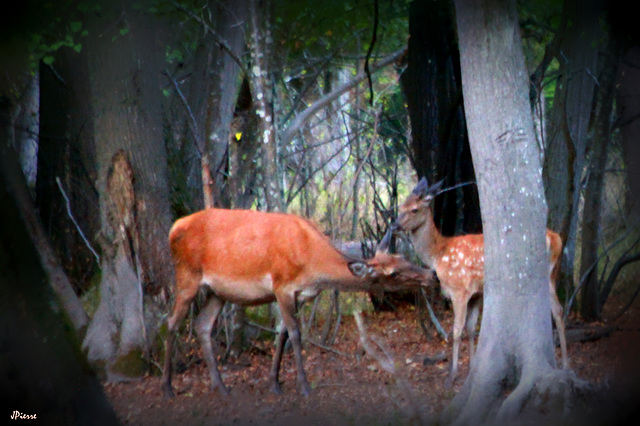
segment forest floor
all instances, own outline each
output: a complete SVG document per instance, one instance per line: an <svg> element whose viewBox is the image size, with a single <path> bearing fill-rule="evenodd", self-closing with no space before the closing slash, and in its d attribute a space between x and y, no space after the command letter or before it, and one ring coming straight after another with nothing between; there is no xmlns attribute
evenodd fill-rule
<svg viewBox="0 0 640 426"><path fill-rule="evenodd" d="M425 365L424 360L450 351L450 345L433 334L429 342L419 327L417 311L412 305L405 305L392 312L372 312L363 316L369 336L385 347L386 351L394 359L397 372L395 376L383 370L376 359L364 354L354 318L344 317L337 340L329 351L309 343L304 344L305 369L313 389L309 398L298 394L292 350L285 353L281 375L283 395L274 395L269 391L268 371L271 363L272 341L263 341L256 343L265 349L244 352L238 359L230 359L219 367L231 395L225 397L210 391L207 371L203 361L199 361L180 374L176 374L173 381L176 397L168 401L162 398L160 376L150 376L138 381L104 385L106 393L122 423L129 425L213 424L342 425L376 425L418 423L437 424L437 416L460 388L468 372L468 356L466 340L462 345L459 377L452 389L445 389L448 360ZM611 327L611 333L588 342L569 341L568 349L571 368L578 377L598 386L604 394L616 393L619 398L607 410L621 410L629 404L638 411L640 379L640 301L636 301L617 321L587 325L596 328ZM630 295L620 295L608 302L605 312L605 319L620 311ZM446 330L451 330L452 310L437 310L437 314ZM586 325L577 323L569 317L568 333L579 331ZM620 419L609 418L608 424L619 424ZM555 353L560 361L559 347Z"/></svg>

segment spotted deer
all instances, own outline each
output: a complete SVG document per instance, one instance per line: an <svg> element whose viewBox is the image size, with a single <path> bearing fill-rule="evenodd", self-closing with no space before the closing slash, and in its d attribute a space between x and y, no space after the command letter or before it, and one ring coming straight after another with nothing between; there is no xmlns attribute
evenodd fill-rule
<svg viewBox="0 0 640 426"><path fill-rule="evenodd" d="M458 361L461 336L466 321L469 344L470 360L474 355L474 343L476 326L480 304L477 295L482 294L484 281L484 234L472 234L449 237L443 236L435 225L433 217L433 199L441 190L442 181L430 186L425 178L422 178L404 203L399 207L399 213L395 226L407 234L421 260L429 267L434 269L439 280L443 292L452 302L454 316L453 333L453 346L448 379L445 386L451 387L457 375ZM568 369L568 364L564 322L562 316L562 307L557 297L555 283L558 271L557 267L562 248L562 240L556 232L546 230L546 243L549 254L549 288L552 314L558 331L561 349L563 369Z"/></svg>
<svg viewBox="0 0 640 426"><path fill-rule="evenodd" d="M287 338L291 338L297 370L297 379L302 395L309 395L310 389L303 366L299 325L296 316L297 304L313 298L325 289L369 292L379 290L392 291L433 284L433 271L413 265L402 257L379 250L373 258L365 261L350 259L334 248L326 237L310 222L300 217L288 214L258 212L249 210L229 210L212 208L198 212L177 220L170 230L169 241L172 258L175 264L176 291L173 311L168 320L168 333L165 345L165 358L162 385L165 397L170 398L174 395L171 382L172 366L172 352L174 333L200 288L204 286L210 289L207 299L195 321L195 327L209 371L211 388L227 395L228 391L221 378L212 346L211 333L225 302L248 306L277 302L285 327L281 329L270 372L271 388L275 393L281 393L279 374L283 349Z"/></svg>

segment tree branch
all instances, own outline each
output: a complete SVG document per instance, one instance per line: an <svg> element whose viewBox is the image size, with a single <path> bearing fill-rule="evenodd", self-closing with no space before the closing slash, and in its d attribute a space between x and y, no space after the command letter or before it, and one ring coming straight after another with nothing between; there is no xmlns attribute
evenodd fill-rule
<svg viewBox="0 0 640 426"><path fill-rule="evenodd" d="M223 38L206 22L200 17L196 13L192 12L182 5L175 1L170 1L174 6L202 25L215 39L219 46L229 54L232 59L236 62L245 76L249 77L249 72L244 65L241 59L235 54L231 48Z"/></svg>
<svg viewBox="0 0 640 426"><path fill-rule="evenodd" d="M379 7L378 0L374 0L374 21L372 37L370 45L366 54L364 69L365 73L366 73L369 85L370 98L369 102L372 107L373 101L374 96L373 91L373 86L369 64L369 62L372 52L377 40L377 32L379 20L378 16L379 12Z"/></svg>
<svg viewBox="0 0 640 426"><path fill-rule="evenodd" d="M328 94L311 105L296 117L282 134L282 141L283 145L287 145L293 138L295 133L299 130L303 123L307 120L314 114L331 102L338 98L344 93L354 87L366 78L367 74L363 71L357 74L354 78L340 86ZM370 72L373 73L389 65L399 58L404 53L404 49L393 53L370 68Z"/></svg>

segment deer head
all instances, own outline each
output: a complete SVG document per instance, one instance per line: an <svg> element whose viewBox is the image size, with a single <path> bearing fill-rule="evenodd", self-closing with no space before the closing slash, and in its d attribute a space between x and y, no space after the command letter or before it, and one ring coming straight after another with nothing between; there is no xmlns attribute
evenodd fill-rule
<svg viewBox="0 0 640 426"><path fill-rule="evenodd" d="M402 230L408 232L413 231L423 225L427 219L432 213L433 200L440 190L444 181L442 180L430 186L424 176L416 186L405 202L400 206L398 218L395 225Z"/></svg>
<svg viewBox="0 0 640 426"><path fill-rule="evenodd" d="M434 278L434 274L432 270L415 265L408 261L401 255L392 254L382 251L377 251L374 257L365 261L353 261L347 264L352 274L357 277L372 280L374 285L379 284L384 290L413 286L428 286L433 284Z"/></svg>

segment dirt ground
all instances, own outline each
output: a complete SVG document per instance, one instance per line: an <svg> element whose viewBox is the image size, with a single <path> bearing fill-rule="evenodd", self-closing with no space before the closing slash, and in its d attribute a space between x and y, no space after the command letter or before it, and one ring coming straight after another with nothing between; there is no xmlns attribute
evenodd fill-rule
<svg viewBox="0 0 640 426"><path fill-rule="evenodd" d="M458 378L453 389L444 389L448 360L425 365L424 360L450 350L450 345L433 335L431 341L427 340L419 327L417 312L413 306L406 305L393 312L368 313L363 317L370 337L376 339L394 359L397 372L395 376L383 370L375 359L363 353L354 317L344 317L337 342L328 350L309 343L304 344L305 369L313 389L310 397L299 396L295 380L295 367L291 350L285 354L281 376L284 395L274 395L269 391L268 372L271 363L272 341L257 342L266 351L252 350L221 365L220 371L231 395L225 397L209 390L209 380L204 362L200 361L173 379L177 396L168 402L163 399L159 376L152 376L133 382L103 385L122 423L127 425L214 424L242 425L246 424L309 425L361 424L376 425L418 423L436 424L438 414L459 390L468 371L467 344L463 344ZM614 326L613 331L607 336L588 342L569 342L568 349L571 368L578 377L600 386L605 395L616 394L616 399L608 406L612 413L607 424L625 424L630 406L637 414L640 362L640 302L636 302L619 320L589 326ZM436 312L446 330L450 330L452 317L450 309ZM606 318L619 311L628 297L618 302L610 301L605 312ZM583 327L570 317L568 323L569 330ZM556 356L560 359L559 347Z"/></svg>

